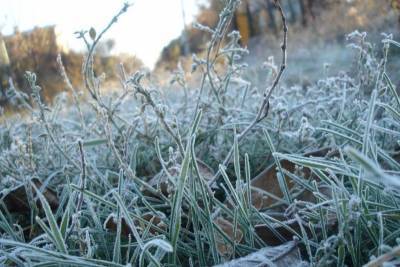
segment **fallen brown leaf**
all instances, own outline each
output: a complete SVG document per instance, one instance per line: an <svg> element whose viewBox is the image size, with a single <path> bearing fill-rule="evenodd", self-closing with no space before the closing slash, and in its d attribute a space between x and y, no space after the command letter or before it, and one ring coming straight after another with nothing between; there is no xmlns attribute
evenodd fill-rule
<svg viewBox="0 0 400 267"><path fill-rule="evenodd" d="M272 224L268 226L264 224L260 224L255 226L255 231L256 233L267 245L272 246L276 246L286 242L292 240L295 235L293 232L286 228L281 225L273 224ZM296 232L300 232L300 228L297 224L297 222L293 222L295 223L287 223L287 226L291 228Z"/></svg>
<svg viewBox="0 0 400 267"><path fill-rule="evenodd" d="M283 198L283 194L279 185L277 174L276 165L274 164L266 169L253 179L251 180L251 184L252 188L251 191L252 199L252 203L256 209L261 210L269 207L278 201L264 192L267 192L279 198ZM286 160L282 160L280 163L282 168L290 172L295 172L295 164L292 163ZM292 189L295 184L291 179L286 176L285 175L285 179L289 189ZM306 177L309 177L310 173L310 169L305 169L304 172Z"/></svg>
<svg viewBox="0 0 400 267"><path fill-rule="evenodd" d="M242 231L240 230L239 225L237 228L235 233L234 225L232 223L221 217L219 217L214 220L215 224L219 226L224 233L231 239L229 240L234 240L234 242L239 243L242 241L243 235ZM223 256L225 257L229 257L232 255L233 251L233 247L231 243L230 242L226 242L220 234L217 234L216 238L217 248L218 252Z"/></svg>
<svg viewBox="0 0 400 267"><path fill-rule="evenodd" d="M283 198L283 193L279 185L277 174L278 170L276 164L273 164L251 180L251 187L252 203L255 208L259 210L265 209L278 202L278 200L268 195L269 193L279 198ZM296 169L296 165L288 160L281 160L280 163L282 169L286 170L291 173L294 173L300 169ZM305 190L296 198L299 200L311 202L316 202L313 192ZM307 153L304 154L304 156L309 157L323 157L327 155L331 150L331 148L325 148L320 150ZM318 177L313 177L310 169L305 167L300 170L304 179L315 179L320 180L316 178ZM285 174L285 180L288 187L290 191L293 187L297 184ZM324 191L325 194L329 192Z"/></svg>
<svg viewBox="0 0 400 267"><path fill-rule="evenodd" d="M166 174L164 170L162 170L152 178L148 181L148 184L153 187L159 190L160 190L163 195L167 196L174 190L171 183L168 178L168 174ZM206 164L199 160L197 160L197 164L201 175L207 182L213 178L214 173ZM179 175L180 170L180 166L175 166L168 169L169 175L173 177ZM149 192L145 192L146 195L152 194Z"/></svg>
<svg viewBox="0 0 400 267"><path fill-rule="evenodd" d="M290 220L293 219L293 213L296 213L296 205L286 206L288 205L277 205L279 200L283 198L283 194L279 185L277 173L278 171L275 163L251 180L251 187L252 205L258 210L268 210L277 213L272 217L282 222L286 221L288 226L294 231L291 231L280 224L273 224L269 226L262 224L255 226L255 233L268 245L279 245L285 242L292 240L296 233L300 233L300 228L296 221ZM292 173L296 173L305 179L314 179L319 181L318 177L314 176L309 168L299 168L293 163L287 160L281 160L280 164L283 170ZM316 203L317 200L313 192L303 189L297 191L296 200L305 203ZM324 157L337 153L330 148L326 148L320 150L304 154L303 156L310 157ZM295 188L296 182L286 175L285 176L286 183L290 191ZM330 191L328 187L322 185L318 188L320 192L330 198ZM336 217L329 215L328 222L331 226L336 223ZM234 205L227 200L225 203L230 209ZM307 232L309 226L305 226Z"/></svg>
<svg viewBox="0 0 400 267"><path fill-rule="evenodd" d="M286 243L279 246L273 247L266 247L260 250L250 254L244 257L233 260L220 265L214 267L239 267L262 266L291 267L306 267L310 264L302 260L300 251L298 247L297 241L291 241Z"/></svg>
<svg viewBox="0 0 400 267"><path fill-rule="evenodd" d="M7 193L3 196L0 196L0 199L4 202L5 206L10 213L28 213L32 210L29 204L27 189L31 191L32 195L35 199L38 207L41 207L40 202L37 197L35 191L28 182L28 185L21 184ZM59 200L56 193L47 187L43 188L42 182L39 179L35 178L30 181L38 188L42 190L42 193L53 210L57 209L59 205Z"/></svg>

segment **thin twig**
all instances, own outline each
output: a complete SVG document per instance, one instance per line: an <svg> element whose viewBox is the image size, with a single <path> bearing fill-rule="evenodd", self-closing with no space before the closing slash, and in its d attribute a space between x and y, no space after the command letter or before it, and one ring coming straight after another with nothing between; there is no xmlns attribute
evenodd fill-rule
<svg viewBox="0 0 400 267"><path fill-rule="evenodd" d="M72 164L75 168L80 169L80 166L61 148L60 144L56 139L51 129L51 127L47 119L46 112L47 107L45 105L42 101L41 98L40 93L41 87L36 84L36 76L35 74L30 72L26 72L25 77L26 77L30 87L32 90L32 94L38 106L40 119L41 119L48 135L51 141L57 150L63 155L66 160Z"/></svg>
<svg viewBox="0 0 400 267"><path fill-rule="evenodd" d="M226 34L226 33L234 15L234 11L237 7L238 1L230 1L227 5L224 11L225 16L221 16L215 31L209 45L208 46L206 56L206 72L212 91L214 94L219 105L223 104L219 95L219 89L217 89L215 83L214 85L213 77L211 73L214 69L215 63L218 55L218 51L220 48L222 40ZM211 60L212 53L215 49L216 53L213 60Z"/></svg>
<svg viewBox="0 0 400 267"><path fill-rule="evenodd" d="M88 50L88 54L84 62L83 67L83 75L84 83L86 88L89 92L92 98L98 103L100 107L107 111L107 114L111 122L121 134L121 130L118 126L113 117L113 111L105 104L103 102L96 87L99 87L99 83L97 82L94 74L93 65L93 61L95 49L97 45L102 38L105 33L117 22L120 16L127 12L127 11L130 6L128 3L125 3L117 15L115 15L104 29L100 33L94 40L92 44L90 45L87 40L83 32L80 33L80 37L83 39L87 46Z"/></svg>
<svg viewBox="0 0 400 267"><path fill-rule="evenodd" d="M65 83L68 89L70 90L78 112L81 122L82 128L85 129L86 127L79 99L79 97L69 78L63 63L62 60L61 54L58 54L57 58L56 62L57 61L59 68L60 74L64 80Z"/></svg>
<svg viewBox="0 0 400 267"><path fill-rule="evenodd" d="M97 45L103 36L112 26L114 24L118 21L119 17L127 11L130 5L126 3L124 5L117 15L115 15L108 25L104 28L93 42L93 43L90 47L87 57L87 58L84 64L84 79L85 85L94 100L99 100L96 92L94 87L94 83L93 79L89 80L89 76L91 78L94 76L93 67L93 57L95 49Z"/></svg>
<svg viewBox="0 0 400 267"><path fill-rule="evenodd" d="M281 46L282 54L282 60L279 71L270 87L265 90L262 102L259 108L256 116L247 128L240 133L237 137L239 144L243 139L254 127L256 125L264 119L268 115L269 107L269 101L272 94L278 85L283 73L286 68L287 60L287 35L288 29L285 15L282 8L279 0L275 0L275 4L281 16L282 21L283 25L283 42ZM234 151L234 146L232 146L225 159L221 165L227 166L230 161ZM214 177L209 183L210 186L214 184L218 180L220 176L220 171L218 170Z"/></svg>
<svg viewBox="0 0 400 267"><path fill-rule="evenodd" d="M81 140L78 141L78 142L80 154L81 156L81 186L80 184L81 189L80 196L78 201L76 210L79 212L83 204L84 194L85 187L86 181L86 164L84 152L83 148L83 144Z"/></svg>
<svg viewBox="0 0 400 267"><path fill-rule="evenodd" d="M179 133L175 133L169 124L167 123L164 112L160 110L160 109L155 102L149 91L140 83L141 78L140 74L137 74L130 78L127 82L133 86L137 93L138 93L143 96L145 100L145 104L151 106L156 115L160 121L163 127L171 137L174 141L177 144L180 155L184 158L184 147L181 139Z"/></svg>

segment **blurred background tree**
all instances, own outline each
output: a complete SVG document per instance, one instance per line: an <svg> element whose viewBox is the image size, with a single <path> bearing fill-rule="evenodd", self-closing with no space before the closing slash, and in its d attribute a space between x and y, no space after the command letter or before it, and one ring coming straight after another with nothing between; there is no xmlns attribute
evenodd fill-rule
<svg viewBox="0 0 400 267"><path fill-rule="evenodd" d="M356 29L374 34L388 30L388 24L390 29L396 29L396 25L399 14L400 0L394 0L309 0L281 0L282 4L290 24L290 38L301 36L310 43L322 40L328 42L342 42L346 34ZM276 37L279 32L280 22L273 0L243 0L236 12L232 26L232 30L238 30L242 37L242 46L248 46L250 50L259 44L260 39ZM164 49L156 66L160 69L172 70L177 67L177 62L184 56L182 36L186 36L190 54L203 52L208 38L207 34L192 27L187 27L186 32L180 37L170 42ZM197 18L198 22L212 28L216 25L218 14L223 6L221 0L209 0L209 5L202 7Z"/></svg>
<svg viewBox="0 0 400 267"><path fill-rule="evenodd" d="M282 4L287 16L293 47L289 47L289 52L301 53L301 47L310 47L322 42L327 43L343 42L346 34L356 29L374 34L379 36L381 32L391 31L397 34L400 4L400 0L282 0ZM27 70L37 73L45 101L50 102L55 95L64 90L65 86L59 73L56 61L57 54L61 54L65 67L73 85L78 88L82 85L81 69L84 53L68 50L58 37L58 30L55 25L41 28L37 27L30 31L22 32L16 28L13 35L5 36L0 36L0 105L7 103L5 91L9 86L9 77L13 80L16 86L24 92L29 93L29 89L25 81L24 74ZM248 47L252 54L246 59L256 63L258 59L264 61L276 44L281 24L273 0L243 0L235 14L231 30L238 30L242 37L241 43L244 47ZM201 54L205 51L210 35L187 24L181 35L164 47L156 66L156 71L171 71L176 69L179 61L188 62L182 66L189 68L191 54ZM118 80L116 68L118 64L122 62L130 74L143 66L142 62L134 56L126 54L115 55L113 51L115 44L114 40L109 39L99 43L95 60L95 70L97 74L105 73L109 80L114 81ZM218 20L218 15L224 5L223 0L202 1L196 21L211 28L215 27ZM185 11L182 10L183 21L185 21Z"/></svg>
<svg viewBox="0 0 400 267"><path fill-rule="evenodd" d="M31 71L36 73L39 79L39 83L42 88L42 97L46 102L50 102L55 95L65 90L65 85L59 73L56 59L58 54L61 54L65 67L73 86L80 87L82 83L81 71L84 54L80 52L71 51L59 40L56 26L41 27L35 27L32 31L20 32L16 27L13 35L7 36L0 36L0 74L1 84L0 105L6 105L8 101L5 93L6 89L10 86L8 80L12 79L16 87L24 92L29 94L30 90L24 76L25 71ZM107 78L114 82L119 78L116 76L118 64L123 63L127 72L131 73L143 66L142 62L134 56L125 54L115 55L111 53L115 45L115 40L109 39L99 43L97 47L97 55L95 59L95 65L97 74L105 73Z"/></svg>

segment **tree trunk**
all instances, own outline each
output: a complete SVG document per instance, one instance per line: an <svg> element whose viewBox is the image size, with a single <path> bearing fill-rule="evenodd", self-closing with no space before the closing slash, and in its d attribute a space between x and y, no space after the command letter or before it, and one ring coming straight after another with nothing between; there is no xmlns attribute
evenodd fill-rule
<svg viewBox="0 0 400 267"><path fill-rule="evenodd" d="M302 24L305 28L307 25L307 14L306 7L304 1L305 0L299 0L301 14Z"/></svg>
<svg viewBox="0 0 400 267"><path fill-rule="evenodd" d="M271 0L266 0L267 2L267 11L269 19L269 25L270 29L274 32L275 36L277 33L277 26L275 18L275 6L272 2Z"/></svg>
<svg viewBox="0 0 400 267"><path fill-rule="evenodd" d="M297 15L296 17L296 11L293 4L293 0L288 0L288 8L290 16L290 20L288 21L292 24L295 23Z"/></svg>

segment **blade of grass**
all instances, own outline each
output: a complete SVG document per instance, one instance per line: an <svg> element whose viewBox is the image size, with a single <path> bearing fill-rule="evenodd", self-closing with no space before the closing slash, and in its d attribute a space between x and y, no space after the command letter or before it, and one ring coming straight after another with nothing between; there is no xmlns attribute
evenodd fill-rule
<svg viewBox="0 0 400 267"><path fill-rule="evenodd" d="M40 191L36 187L33 183L31 183L33 188L34 188L39 198L44 211L48 222L50 227L51 235L50 237L53 239L58 250L63 253L68 254L68 252L66 244L65 244L63 236L51 209L46 199Z"/></svg>
<svg viewBox="0 0 400 267"><path fill-rule="evenodd" d="M288 186L283 172L282 167L279 160L275 156L276 151L271 138L267 130L264 129L264 134L268 145L270 149L274 159L280 175L277 174L278 182L281 190L287 203L292 203L292 199L291 199Z"/></svg>
<svg viewBox="0 0 400 267"><path fill-rule="evenodd" d="M170 232L170 241L174 251L170 258L170 263L176 264L177 250L177 246L179 234L181 226L181 218L182 206L183 192L185 187L190 165L191 157L190 153L191 143L194 140L191 138L187 145L186 151L184 157L181 169L178 184L173 199L171 215Z"/></svg>

